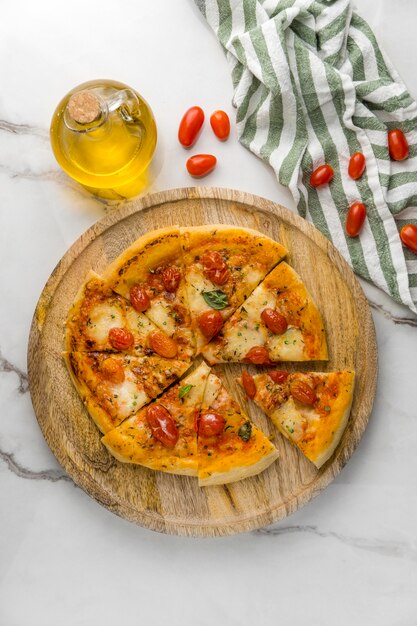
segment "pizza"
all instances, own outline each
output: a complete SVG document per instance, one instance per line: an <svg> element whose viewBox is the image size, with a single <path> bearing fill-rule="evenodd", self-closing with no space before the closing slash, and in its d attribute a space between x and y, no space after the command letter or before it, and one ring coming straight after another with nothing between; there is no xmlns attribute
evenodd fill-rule
<svg viewBox="0 0 417 626"><path fill-rule="evenodd" d="M101 432L106 433L160 394L166 388L174 382L188 369L190 364L186 361L178 359L167 359L155 354L137 356L125 353L105 352L76 352L64 352L64 357L73 382L88 411Z"/></svg>
<svg viewBox="0 0 417 626"><path fill-rule="evenodd" d="M276 448L247 417L228 393L219 378L210 372L210 368L203 362L197 369L167 391L156 400L104 435L102 441L107 448L119 461L137 464L160 471L198 476L199 486L206 486L230 483L256 474L267 468L278 456Z"/></svg>
<svg viewBox="0 0 417 626"><path fill-rule="evenodd" d="M350 413L353 397L355 373L350 370L331 372L290 373L279 370L269 370L268 372L254 375L244 372L239 380L249 397L264 411L281 433L295 445L318 469L330 458L337 446L345 429Z"/></svg>
<svg viewBox="0 0 417 626"><path fill-rule="evenodd" d="M225 362L245 362L257 364L269 364L281 361L300 361L327 360L328 356L324 325L318 309L297 273L286 262L281 262L266 277L224 325L218 334L201 352L210 364Z"/></svg>
<svg viewBox="0 0 417 626"><path fill-rule="evenodd" d="M197 418L201 405L210 368L203 362L197 369L167 391L159 398L126 420L120 425L106 434L102 439L103 444L120 462L133 463L164 472L197 476L198 467L197 448Z"/></svg>
<svg viewBox="0 0 417 626"><path fill-rule="evenodd" d="M154 353L164 358L176 358L191 362L191 354L186 343L177 341L155 325L145 314L136 310L128 300L114 292L103 278L91 271L79 291L69 313L65 328L65 352L93 352L97 351L114 352L123 352L138 356Z"/></svg>
<svg viewBox="0 0 417 626"><path fill-rule="evenodd" d="M257 474L263 471L278 458L278 451L268 438L256 426L241 409L238 404L230 395L222 382L215 374L211 373L208 379L198 423L198 477L200 486L207 486L231 483Z"/></svg>
<svg viewBox="0 0 417 626"><path fill-rule="evenodd" d="M327 359L326 335L320 312L299 276L283 259L287 252L283 246L257 231L230 225L212 225L186 228L173 226L148 233L134 242L99 275L90 271L80 288L66 319L63 356L73 382L87 410L103 435L102 442L119 461L136 464L159 471L196 476L201 486L226 484L259 474L278 458L278 450L232 397L223 382L204 361L192 369L196 357L201 353L210 365L225 362L247 362L256 365L270 365L278 361L310 361ZM337 447L348 418L353 392L354 372L308 373L288 373L272 370L252 376L244 371L241 381L250 397L264 410L281 432L288 438L319 468Z"/></svg>
<svg viewBox="0 0 417 626"><path fill-rule="evenodd" d="M218 333L224 322L247 297L266 275L288 253L285 248L271 239L254 230L229 225L215 225L181 229L184 268L188 302L198 351Z"/></svg>
<svg viewBox="0 0 417 626"><path fill-rule="evenodd" d="M129 300L134 310L143 314L156 326L176 342L182 355L186 358L191 358L195 352L194 335L191 328L191 319L187 299L185 276L181 245L180 232L179 227L168 227L145 235L137 240L118 257L104 272L103 279L111 290Z"/></svg>

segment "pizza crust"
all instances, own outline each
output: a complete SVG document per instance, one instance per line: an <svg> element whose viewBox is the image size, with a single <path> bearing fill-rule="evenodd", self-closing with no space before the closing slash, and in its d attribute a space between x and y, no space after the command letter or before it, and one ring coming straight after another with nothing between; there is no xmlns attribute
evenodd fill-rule
<svg viewBox="0 0 417 626"><path fill-rule="evenodd" d="M113 290L128 299L130 287L134 284L146 281L149 271L181 258L180 230L177 226L159 229L146 234L137 239L108 266L103 274L103 278Z"/></svg>
<svg viewBox="0 0 417 626"><path fill-rule="evenodd" d="M256 475L262 472L266 469L278 458L279 454L277 449L273 449L270 453L260 459L255 463L249 466L241 465L225 472L215 472L208 477L204 478L199 478L198 482L200 487L228 484L242 480Z"/></svg>
<svg viewBox="0 0 417 626"><path fill-rule="evenodd" d="M98 428L102 433L106 433L116 427L121 421L111 416L101 407L96 398L87 385L81 378L77 377L73 369L70 357L70 353L64 352L62 356L66 364L71 379L79 395L89 414ZM146 400L149 401L150 397Z"/></svg>

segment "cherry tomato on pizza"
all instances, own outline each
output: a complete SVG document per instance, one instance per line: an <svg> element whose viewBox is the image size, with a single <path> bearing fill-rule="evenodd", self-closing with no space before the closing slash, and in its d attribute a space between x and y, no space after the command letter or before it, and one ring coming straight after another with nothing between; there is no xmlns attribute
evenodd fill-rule
<svg viewBox="0 0 417 626"><path fill-rule="evenodd" d="M241 381L242 379L242 384L247 395L250 399L254 398L256 394L256 385L253 376L248 373L249 372L244 371L242 374Z"/></svg>
<svg viewBox="0 0 417 626"><path fill-rule="evenodd" d="M204 311L198 318L198 325L204 336L208 338L211 338L218 334L221 329L223 325L223 318L221 314L218 310Z"/></svg>
<svg viewBox="0 0 417 626"><path fill-rule="evenodd" d="M267 308L262 311L261 316L262 321L273 334L280 334L284 333L287 329L288 325L286 318L276 310L269 308Z"/></svg>
<svg viewBox="0 0 417 626"><path fill-rule="evenodd" d="M261 346L253 346L247 353L244 358L244 361L252 363L258 365L267 365L271 363L268 351L265 347Z"/></svg>
<svg viewBox="0 0 417 626"><path fill-rule="evenodd" d="M144 312L149 308L150 304L150 299L146 291L142 286L138 285L133 285L130 290L130 300L133 307L136 311L140 312Z"/></svg>
<svg viewBox="0 0 417 626"><path fill-rule="evenodd" d="M168 410L163 406L159 404L153 404L148 407L146 411L146 419L152 431L153 436L166 447L171 448L175 447L179 437L179 432L174 420Z"/></svg>
<svg viewBox="0 0 417 626"><path fill-rule="evenodd" d="M170 337L160 330L155 330L150 333L148 340L150 348L155 352L161 356L165 358L173 358L177 355L178 351L178 346L175 340Z"/></svg>
<svg viewBox="0 0 417 626"><path fill-rule="evenodd" d="M109 342L115 350L125 350L132 346L134 342L134 337L132 333L127 329L114 327L110 329L108 336Z"/></svg>
<svg viewBox="0 0 417 626"><path fill-rule="evenodd" d="M226 422L222 415L217 412L213 411L207 411L200 414L200 417L198 423L198 431L200 436L204 436L209 437L218 435L222 433Z"/></svg>
<svg viewBox="0 0 417 626"><path fill-rule="evenodd" d="M307 405L313 405L317 399L316 393L312 387L303 381L295 380L290 385L290 392L293 397L300 402Z"/></svg>

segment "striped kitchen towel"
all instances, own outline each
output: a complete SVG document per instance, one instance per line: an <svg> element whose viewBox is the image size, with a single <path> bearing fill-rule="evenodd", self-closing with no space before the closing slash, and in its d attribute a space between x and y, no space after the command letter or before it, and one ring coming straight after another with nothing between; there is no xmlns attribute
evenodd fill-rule
<svg viewBox="0 0 417 626"><path fill-rule="evenodd" d="M240 142L272 166L280 183L289 187L301 216L311 220L320 231L332 241L358 274L371 281L398 301L417 311L417 256L402 246L398 230L406 223L417 223L417 201L417 107L397 73L381 50L368 24L352 11L350 0L195 0L225 49L231 68L237 117L237 131ZM355 200L366 204L368 218L359 237L349 239L344 230L347 209ZM406 134L410 147L410 156L405 162L390 161L387 144L387 130L400 127ZM330 185L315 189L308 184L312 170L323 163L331 163L336 173ZM354 181L347 174L349 158L357 150L366 156L366 171L360 180Z"/></svg>

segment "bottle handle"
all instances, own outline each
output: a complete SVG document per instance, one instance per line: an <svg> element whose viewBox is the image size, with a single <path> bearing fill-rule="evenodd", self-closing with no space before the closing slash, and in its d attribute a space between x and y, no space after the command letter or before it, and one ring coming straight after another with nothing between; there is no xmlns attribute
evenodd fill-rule
<svg viewBox="0 0 417 626"><path fill-rule="evenodd" d="M110 97L105 101L109 112L119 109L122 116L126 121L131 122L136 120L140 115L140 104L136 94L130 89L124 89L119 91L113 96Z"/></svg>

